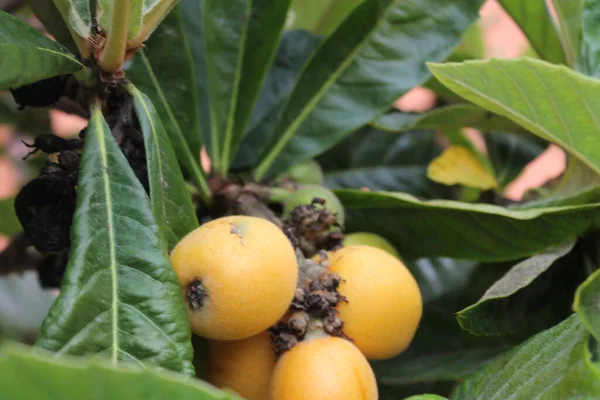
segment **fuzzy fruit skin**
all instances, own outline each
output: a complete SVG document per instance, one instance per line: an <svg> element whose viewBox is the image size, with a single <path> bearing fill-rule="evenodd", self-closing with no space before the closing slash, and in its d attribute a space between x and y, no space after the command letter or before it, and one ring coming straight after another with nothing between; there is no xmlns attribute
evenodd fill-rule
<svg viewBox="0 0 600 400"><path fill-rule="evenodd" d="M377 400L378 392L375 376L366 358L352 343L342 338L328 336L302 341L281 356L276 365L271 384L271 400Z"/></svg>
<svg viewBox="0 0 600 400"><path fill-rule="evenodd" d="M296 207L303 205L309 205L315 197L321 198L326 201L325 208L336 215L338 223L343 226L345 221L344 209L342 203L332 191L322 186L316 185L301 185L295 193L288 198L284 206L283 216L289 216ZM317 207L321 207L319 204Z"/></svg>
<svg viewBox="0 0 600 400"><path fill-rule="evenodd" d="M334 252L329 259L329 270L338 273L342 280L338 291L347 298L347 302L342 302L337 307L344 325L344 331L368 359L375 360L387 359L398 355L408 347L414 336L422 316L423 308L422 297L418 284L410 272L402 262L388 253L378 248L367 246L349 246Z"/></svg>
<svg viewBox="0 0 600 400"><path fill-rule="evenodd" d="M248 400L269 400L270 383L276 360L270 337L266 331L254 336L237 341L209 341L208 354L208 382L220 388L229 388Z"/></svg>
<svg viewBox="0 0 600 400"><path fill-rule="evenodd" d="M397 258L400 259L399 253L391 243L381 236L373 233L367 232L355 232L357 233L345 234L343 244L345 247L356 245L365 245L378 248L387 252Z"/></svg>
<svg viewBox="0 0 600 400"><path fill-rule="evenodd" d="M192 330L197 335L216 340L239 340L258 334L272 325L285 313L293 298L298 278L298 265L293 247L282 231L274 224L264 219L246 216L229 216L210 221L185 236L175 247L169 257L180 282ZM201 307L193 311L187 293L188 287L195 281L201 281L206 296Z"/></svg>

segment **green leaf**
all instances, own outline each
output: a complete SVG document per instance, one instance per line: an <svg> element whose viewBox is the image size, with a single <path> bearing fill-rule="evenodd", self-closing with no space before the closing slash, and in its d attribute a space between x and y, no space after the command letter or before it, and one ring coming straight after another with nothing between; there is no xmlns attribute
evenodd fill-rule
<svg viewBox="0 0 600 400"><path fill-rule="evenodd" d="M209 191L204 173L200 166L200 153L201 141L200 124L198 112L198 100L195 94L194 62L186 46L173 46L173 43L186 43L182 19L181 9L178 5L166 17L146 43L146 48L138 53L127 70L127 75L137 88L148 96L152 101L167 132L178 159L185 169L205 192Z"/></svg>
<svg viewBox="0 0 600 400"><path fill-rule="evenodd" d="M324 0L317 2L308 2L301 0L295 0L289 13L289 23L292 29L304 29L319 34L327 35L331 34L355 7L359 5L363 0Z"/></svg>
<svg viewBox="0 0 600 400"><path fill-rule="evenodd" d="M583 0L549 0L550 4L552 4L560 26L559 33L564 50L570 66L574 66L578 56L580 45L581 16L583 3Z"/></svg>
<svg viewBox="0 0 600 400"><path fill-rule="evenodd" d="M60 295L42 326L36 346L55 352L59 356L67 354L77 355L96 354L108 358L114 363L121 361L144 364L148 363L193 376L189 321L185 311L180 288L166 251L159 238L160 233L147 195L116 143L99 109L94 107L87 133L79 173L77 205L73 222L70 255Z"/></svg>
<svg viewBox="0 0 600 400"><path fill-rule="evenodd" d="M535 333L554 325L570 314L570 303L575 289L581 278L575 257L565 257L573 248L574 242L557 247L531 257L517 264L489 288L478 302L457 313L457 318L462 328L476 335L504 335L524 332Z"/></svg>
<svg viewBox="0 0 600 400"><path fill-rule="evenodd" d="M447 400L447 398L440 396L432 394L423 394L421 395L411 396L411 397L404 399L407 400Z"/></svg>
<svg viewBox="0 0 600 400"><path fill-rule="evenodd" d="M334 33L325 40L303 70L295 85L277 126L270 137L268 151L263 155L254 175L259 179L270 173L282 172L297 162L316 156L336 144L358 128L372 120L382 113L402 94L427 80L429 74L422 64L431 60L444 60L459 42L462 34L477 17L477 12L482 1L462 0L450 2L442 0L375 0L364 2L356 8Z"/></svg>
<svg viewBox="0 0 600 400"><path fill-rule="evenodd" d="M77 53L78 49L76 44L65 21L60 13L53 0L28 0L27 4L31 9L35 15L40 21L51 35L61 44L73 53Z"/></svg>
<svg viewBox="0 0 600 400"><path fill-rule="evenodd" d="M596 0L584 0L581 18L581 36L580 53L577 62L576 67L578 71L586 75L600 78L600 13L599 9L600 5L600 1Z"/></svg>
<svg viewBox="0 0 600 400"><path fill-rule="evenodd" d="M83 68L82 64L62 46L48 38L44 34L7 13L0 11L0 90L15 88L44 79L60 75L73 73Z"/></svg>
<svg viewBox="0 0 600 400"><path fill-rule="evenodd" d="M3 217L0 223L0 234L4 235L11 236L22 231L22 228L20 223L16 216L14 208L14 198L7 199L0 199L0 213Z"/></svg>
<svg viewBox="0 0 600 400"><path fill-rule="evenodd" d="M239 77L235 95L232 99L232 112L230 116L233 120L228 122L223 143L222 164L220 170L225 176L233 157L239 148L266 75L274 59L285 23L291 0L280 0L276 2L269 0L252 0L252 10L245 35L242 51L243 55L237 73ZM221 77L222 65L218 63L217 75ZM211 105L217 106L218 104L211 101ZM220 46L217 51L221 52ZM207 62L211 60L208 56Z"/></svg>
<svg viewBox="0 0 600 400"><path fill-rule="evenodd" d="M445 200L420 201L411 195L399 193L374 193L347 189L335 191L344 205L346 216L346 228L350 231L369 231L387 238L397 249L403 258L412 259L427 256L440 256L487 261L503 261L521 259L568 242L592 228L597 228L600 221L600 204L531 209L527 210L510 210L497 206L482 204L471 204Z"/></svg>
<svg viewBox="0 0 600 400"><path fill-rule="evenodd" d="M465 380L451 398L455 400L528 399L591 399L596 397L600 389L600 376L595 366L591 364L587 344L588 335L576 316L571 316L560 324L535 336L512 351Z"/></svg>
<svg viewBox="0 0 600 400"><path fill-rule="evenodd" d="M236 155L233 165L235 169L251 167L255 165L261 153L265 148L268 137L274 128L281 113L285 102L302 67L309 58L320 41L320 38L304 30L292 30L284 33L273 62L267 74L253 111L242 143Z"/></svg>
<svg viewBox="0 0 600 400"><path fill-rule="evenodd" d="M393 135L370 128L366 128L357 132L319 157L319 162L325 171L326 185L331 188L353 188L358 189L366 187L374 191L388 190L393 191L401 191L425 198L449 197L450 193L445 187L429 180L426 176L427 164L441 153L435 141L434 132L415 131L400 135Z"/></svg>
<svg viewBox="0 0 600 400"><path fill-rule="evenodd" d="M528 39L531 46L540 57L542 59L554 63L567 65L565 54L562 48L560 39L553 21L546 4L545 0L530 0L526 1L516 0L499 0L499 2L516 23Z"/></svg>
<svg viewBox="0 0 600 400"><path fill-rule="evenodd" d="M598 269L585 281L578 287L574 298L573 309L578 315L582 322L597 340L600 340L600 269Z"/></svg>
<svg viewBox="0 0 600 400"><path fill-rule="evenodd" d="M414 129L449 129L453 130L468 127L486 131L525 133L527 132L522 127L509 119L493 113L474 105L466 104L457 104L434 109L425 113L406 113L394 111L383 115L370 123L373 126L384 131L393 132L402 132Z"/></svg>
<svg viewBox="0 0 600 400"><path fill-rule="evenodd" d="M574 157L567 157L567 168L562 177L560 182L555 189L552 196L567 196L580 193L584 191L592 190L600 186L600 175L594 170L593 170Z"/></svg>
<svg viewBox="0 0 600 400"><path fill-rule="evenodd" d="M505 133L494 132L494 133L484 135L486 147L496 178L503 189L522 173L525 167L540 155L547 147L547 143L534 136L528 137Z"/></svg>
<svg viewBox="0 0 600 400"><path fill-rule="evenodd" d="M86 39L90 37L92 21L92 17L90 5L91 0L54 0L55 5L62 15L65 20L68 20L69 24L74 32L81 37ZM103 0L99 0L101 4Z"/></svg>
<svg viewBox="0 0 600 400"><path fill-rule="evenodd" d="M600 174L600 135L589 133L600 130L600 123L596 117L600 112L600 106L595 99L596 93L600 93L600 81L584 76L565 67L552 65L542 61L529 59L511 60L500 60L495 59L487 61L470 61L454 64L429 64L430 69L439 80L458 94L480 106L509 118L543 139L551 141L566 149Z"/></svg>
<svg viewBox="0 0 600 400"><path fill-rule="evenodd" d="M202 20L196 22L203 25L204 52L203 57L206 68L207 90L209 102L209 109L211 136L208 152L214 165L219 173L223 173L221 159L223 154L231 144L240 84L242 77L242 65L244 58L244 49L251 13L252 0L234 0L226 3L218 0L205 0L203 4Z"/></svg>
<svg viewBox="0 0 600 400"><path fill-rule="evenodd" d="M204 13L205 1L191 0L180 0L180 15L182 22L188 49L191 55L191 62L190 66L194 72L197 102L196 108L199 116L199 123L196 128L200 130L202 140L207 152L211 153L213 146L211 136L212 129L211 127L210 104L208 90L208 74L205 59L205 34Z"/></svg>
<svg viewBox="0 0 600 400"><path fill-rule="evenodd" d="M447 295L460 290L467 286L471 274L476 266L474 262L457 260L448 258L439 257L435 258L422 258L408 262L406 264L419 285L423 301L426 304L431 303Z"/></svg>
<svg viewBox="0 0 600 400"><path fill-rule="evenodd" d="M100 400L134 400L151 398L155 400L177 399L182 400L242 400L232 392L221 391L204 382L167 371L160 371L150 368L126 368L120 365L111 365L98 359L72 357L56 358L50 353L39 351L32 351L23 345L5 344L0 350L0 383L4 398L15 400L56 399L67 400L95 399Z"/></svg>
<svg viewBox="0 0 600 400"><path fill-rule="evenodd" d="M161 225L166 241L168 250L170 250L187 234L199 226L193 205L174 152L165 130L151 101L143 94L133 87L131 87L136 112L144 137L147 160L151 203L155 218Z"/></svg>

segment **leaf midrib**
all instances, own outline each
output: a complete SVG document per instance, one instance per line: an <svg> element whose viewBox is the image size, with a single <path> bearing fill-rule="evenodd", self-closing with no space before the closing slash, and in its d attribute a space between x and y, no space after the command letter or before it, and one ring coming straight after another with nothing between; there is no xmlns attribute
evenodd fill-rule
<svg viewBox="0 0 600 400"><path fill-rule="evenodd" d="M106 209L107 217L108 246L110 263L112 297L111 306L112 336L112 345L113 349L111 359L113 363L117 363L118 359L119 346L118 335L118 284L117 273L116 242L114 228L114 217L112 209L112 195L108 173L109 166L104 134L104 127L102 121L100 108L94 110L94 120L96 137L99 147L99 152L102 162L102 176L105 194Z"/></svg>

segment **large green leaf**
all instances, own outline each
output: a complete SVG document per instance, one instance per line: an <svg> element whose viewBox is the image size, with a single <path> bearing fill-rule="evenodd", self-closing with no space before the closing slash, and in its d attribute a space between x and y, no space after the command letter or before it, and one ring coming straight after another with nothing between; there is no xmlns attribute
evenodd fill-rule
<svg viewBox="0 0 600 400"><path fill-rule="evenodd" d="M528 137L515 135L514 134L494 132L483 136L486 144L486 149L494 171L495 171L495 177L503 189L522 173L524 168L541 154L547 147L547 142L533 136Z"/></svg>
<svg viewBox="0 0 600 400"><path fill-rule="evenodd" d="M576 66L578 71L589 76L600 78L600 1L596 0L584 0L581 21L581 37L580 52Z"/></svg>
<svg viewBox="0 0 600 400"><path fill-rule="evenodd" d="M229 391L221 391L202 381L187 378L175 373L148 368L126 368L122 366L111 365L98 359L93 360L81 357L67 357L58 359L51 353L30 350L22 345L8 344L0 348L0 384L3 398L13 400L59 399L64 400L140 400L144 399L163 400L175 399L182 400L241 400L241 398Z"/></svg>
<svg viewBox="0 0 600 400"><path fill-rule="evenodd" d="M511 60L492 60L486 61L469 61L462 63L430 64L430 68L436 77L459 95L493 112L506 116L542 138L556 143L576 156L600 174L600 135L595 133L600 130L600 122L597 117L600 113L600 105L596 100L596 96L600 91L600 81L587 77L562 66L556 66L542 61L529 59Z"/></svg>
<svg viewBox="0 0 600 400"><path fill-rule="evenodd" d="M444 397L438 396L439 395L427 394L423 394L421 395L417 395L404 399L407 400L448 400Z"/></svg>
<svg viewBox="0 0 600 400"><path fill-rule="evenodd" d="M179 4L180 10L187 46L192 58L192 62L191 67L195 74L195 85L196 89L195 94L197 98L197 108L199 115L199 125L196 126L200 130L203 143L209 153L213 147L211 140L211 127L210 104L208 92L208 75L205 60L205 24L201 22L204 21L204 9L205 1L191 0L181 0Z"/></svg>
<svg viewBox="0 0 600 400"><path fill-rule="evenodd" d="M581 15L583 3L583 0L548 0L552 5L560 26L559 33L564 50L570 66L574 66L578 56L580 43Z"/></svg>
<svg viewBox="0 0 600 400"><path fill-rule="evenodd" d="M304 30L296 29L284 33L278 48L275 59L268 72L251 116L247 130L233 164L234 168L246 168L254 166L261 153L265 148L268 136L272 131L281 113L284 104L303 65L309 58L320 41L320 37L314 35Z"/></svg>
<svg viewBox="0 0 600 400"><path fill-rule="evenodd" d="M204 0L202 19L195 23L203 25L204 52L203 57L206 68L207 89L209 101L209 110L211 135L209 153L213 164L221 173L221 157L226 148L226 143L231 146L234 122L240 84L242 77L242 65L244 58L244 47L250 19L252 0L233 0L229 2L224 2L217 0Z"/></svg>
<svg viewBox="0 0 600 400"><path fill-rule="evenodd" d="M554 63L561 63L566 65L567 61L555 26L546 4L545 0L530 0L526 1L518 0L499 0L499 2L517 24L528 39L530 44L537 54L544 60Z"/></svg>
<svg viewBox="0 0 600 400"><path fill-rule="evenodd" d="M583 278L584 271L576 261L580 260L574 255L564 256L573 249L573 241L571 243L551 249L522 261L509 270L505 275L490 287L479 301L457 313L457 319L463 328L476 335L504 335L513 334L528 335L553 326L570 314L570 305L575 289Z"/></svg>
<svg viewBox="0 0 600 400"><path fill-rule="evenodd" d="M417 131L409 132L402 135L393 135L370 128L366 128L357 132L319 157L319 161L325 171L326 185L332 188L359 188L366 187L374 191L388 190L406 192L424 198L443 198L449 196L449 191L444 187L428 179L426 173L428 163L440 154L440 149L435 140L434 132Z"/></svg>
<svg viewBox="0 0 600 400"><path fill-rule="evenodd" d="M243 56L237 72L238 82L235 91L235 97L232 97L232 111L224 133L221 173L226 174L234 156L243 140L251 115L267 73L274 59L285 23L291 0L281 0L274 2L270 0L252 0L252 9L243 45ZM215 46L219 55L216 61L221 57L222 49L227 46ZM217 76L221 77L222 65L218 62ZM218 111L218 102L211 101L211 105ZM214 79L217 86L222 86L221 80ZM207 64L212 59L207 52ZM211 50L211 46L206 49Z"/></svg>
<svg viewBox="0 0 600 400"><path fill-rule="evenodd" d="M431 110L425 113L405 113L396 111L388 113L371 122L371 125L382 130L392 132L401 132L413 129L448 129L452 130L468 127L478 129L484 131L501 131L521 133L526 132L522 127L509 119L495 114L479 107L468 104L457 104Z"/></svg>
<svg viewBox="0 0 600 400"><path fill-rule="evenodd" d="M127 75L140 91L146 94L152 101L168 134L179 161L192 176L199 186L207 188L206 179L200 165L200 155L201 137L198 110L198 101L195 90L194 64L191 55L186 46L173 46L173 43L186 43L182 20L181 8L177 7L170 12L147 42L144 50L140 51L127 71Z"/></svg>
<svg viewBox="0 0 600 400"><path fill-rule="evenodd" d="M572 316L558 325L537 335L503 357L465 380L451 398L455 400L530 399L594 399L600 392L600 375L597 368L591 362L587 344L588 335L576 316Z"/></svg>
<svg viewBox="0 0 600 400"><path fill-rule="evenodd" d="M136 112L144 137L147 160L151 202L155 218L161 224L169 251L178 243L181 238L198 226L198 222L192 202L172 147L163 125L150 99L135 88L131 87Z"/></svg>
<svg viewBox="0 0 600 400"><path fill-rule="evenodd" d="M99 109L94 108L87 132L79 173L77 205L73 222L70 255L60 295L42 326L37 345L61 355L70 354L76 355L97 354L108 358L114 363L122 361L144 364L148 363L193 376L190 327L178 282L160 238L159 226L154 218L148 197L116 143Z"/></svg>
<svg viewBox="0 0 600 400"><path fill-rule="evenodd" d="M44 79L60 75L73 73L83 68L82 64L62 46L48 38L44 34L7 13L0 11L0 90L18 87Z"/></svg>
<svg viewBox="0 0 600 400"><path fill-rule="evenodd" d="M54 0L27 0L27 4L47 30L56 40L70 51L76 53L78 49L65 20L61 16L60 12L56 6Z"/></svg>
<svg viewBox="0 0 600 400"><path fill-rule="evenodd" d="M527 210L510 210L497 206L482 204L471 204L445 200L420 201L411 195L398 193L377 193L346 189L335 191L344 205L346 213L346 226L349 231L368 231L380 234L391 241L403 257L409 259L422 257L439 256L487 261L514 260L527 257L570 241L600 224L600 204L531 209Z"/></svg>
<svg viewBox="0 0 600 400"><path fill-rule="evenodd" d="M457 260L448 258L439 257L435 258L422 258L405 263L418 283L424 304L433 302L447 295L460 290L467 286L470 277L476 265L474 262Z"/></svg>
<svg viewBox="0 0 600 400"><path fill-rule="evenodd" d="M429 74L423 63L432 60L444 60L459 42L462 34L477 17L477 13L482 0L459 0L451 2L443 0L374 0L364 2L356 8L331 36L326 39L305 67L295 85L277 126L271 136L268 149L255 171L255 178L262 178L268 173L281 172L298 162L316 156L339 142L353 131L372 120L383 112L402 94L427 80Z"/></svg>

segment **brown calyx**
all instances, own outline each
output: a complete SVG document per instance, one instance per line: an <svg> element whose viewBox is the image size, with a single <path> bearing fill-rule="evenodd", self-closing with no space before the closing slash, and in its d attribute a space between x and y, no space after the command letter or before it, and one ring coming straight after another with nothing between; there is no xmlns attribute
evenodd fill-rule
<svg viewBox="0 0 600 400"><path fill-rule="evenodd" d="M335 215L325 208L317 207L317 205L323 205L324 200L317 198L312 200L312 204L299 206L294 209L289 217L283 220L283 228L288 236L293 236L297 241L297 247L301 249L305 257L311 257L323 250L328 251L337 249L341 247L344 237ZM340 229L332 231L331 227L336 227Z"/></svg>
<svg viewBox="0 0 600 400"><path fill-rule="evenodd" d="M208 295L203 285L201 280L198 279L193 281L189 284L186 292L186 296L189 303L190 308L194 311L201 309L204 305L204 301Z"/></svg>
<svg viewBox="0 0 600 400"><path fill-rule="evenodd" d="M341 281L339 276L311 260L304 259L300 253L300 280L293 301L284 317L274 326L268 329L275 347L276 355L279 356L304 339L309 332L312 326L317 328L332 336L338 336L348 339L343 330L343 322L339 317L339 313L336 308L339 303L347 300L337 290ZM318 320L322 323L316 324L311 323Z"/></svg>

